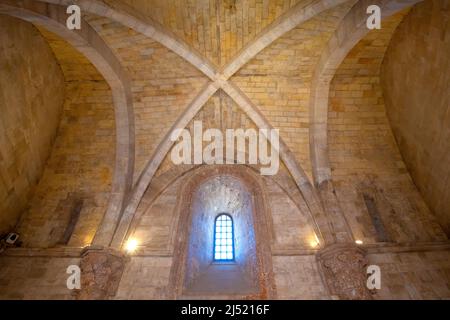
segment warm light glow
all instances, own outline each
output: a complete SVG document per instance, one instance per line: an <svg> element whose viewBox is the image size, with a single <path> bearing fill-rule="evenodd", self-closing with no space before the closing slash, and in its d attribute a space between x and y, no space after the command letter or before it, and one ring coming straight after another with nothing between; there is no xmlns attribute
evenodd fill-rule
<svg viewBox="0 0 450 320"><path fill-rule="evenodd" d="M85 248L91 246L93 239L95 234L90 234L86 236L85 236L83 240L84 245L82 246Z"/></svg>
<svg viewBox="0 0 450 320"><path fill-rule="evenodd" d="M310 242L311 247L315 248L315 247L319 246L320 242L316 234L314 234L314 236L312 240Z"/></svg>
<svg viewBox="0 0 450 320"><path fill-rule="evenodd" d="M361 240L357 240L354 242L358 245L362 245L363 243L363 241Z"/></svg>
<svg viewBox="0 0 450 320"><path fill-rule="evenodd" d="M128 253L132 253L136 250L138 245L138 241L135 239L129 239L126 244L126 250Z"/></svg>
<svg viewBox="0 0 450 320"><path fill-rule="evenodd" d="M316 247L320 244L319 243L315 241L311 241L310 243L311 247L315 248Z"/></svg>

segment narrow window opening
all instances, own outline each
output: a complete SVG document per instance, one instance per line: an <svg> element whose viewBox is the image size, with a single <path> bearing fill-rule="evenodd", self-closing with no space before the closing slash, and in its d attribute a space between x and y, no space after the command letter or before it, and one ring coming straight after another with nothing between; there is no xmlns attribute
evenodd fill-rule
<svg viewBox="0 0 450 320"><path fill-rule="evenodd" d="M215 221L214 238L214 261L234 261L235 256L234 247L234 229L232 217L226 214L222 214L217 217Z"/></svg>
<svg viewBox="0 0 450 320"><path fill-rule="evenodd" d="M376 232L376 240L379 242L389 242L390 238L388 233L384 225L380 214L374 198L369 195L364 193L363 196L364 201L369 214Z"/></svg>

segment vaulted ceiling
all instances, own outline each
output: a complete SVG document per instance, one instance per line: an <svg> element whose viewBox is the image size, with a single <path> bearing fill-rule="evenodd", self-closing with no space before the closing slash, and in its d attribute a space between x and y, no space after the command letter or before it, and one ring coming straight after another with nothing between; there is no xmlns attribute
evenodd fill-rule
<svg viewBox="0 0 450 320"><path fill-rule="evenodd" d="M153 19L178 36L215 64L222 67L241 49L260 34L262 30L296 5L305 6L314 1L310 0L186 0L125 0L124 2Z"/></svg>
<svg viewBox="0 0 450 320"><path fill-rule="evenodd" d="M187 127L196 117L213 118L223 124L227 118L231 124L244 123L250 127L280 129L280 153L282 161L306 199L313 215L320 215L321 209L318 205L313 185L331 179L327 139L328 106L331 80L341 64L345 69L347 62L360 71L360 62L371 64L370 60L354 60L349 53L369 32L365 24L367 17L367 6L374 3L381 6L385 16L393 16L395 24L402 20L404 14L394 15L421 0L193 0L184 1L178 0L78 0L85 24L80 34L84 44L78 46L109 83L113 93L121 95L120 101L115 100L117 136L118 168L126 161L128 166L113 184L118 191L126 180L131 191L123 217L125 225L133 214L146 189L158 172L172 146L170 135L175 129ZM52 20L57 17L62 38L67 36L65 6L73 2L66 0L24 1L0 0L0 8L44 27L54 28ZM90 64L86 64L86 72L76 75L70 65L75 59L62 51L59 38L43 31L60 61L68 81L89 77ZM371 31L370 41L388 43L394 30L388 28L381 31ZM373 58L380 62L384 56L385 46L382 50L375 49ZM227 109L231 114L216 116ZM115 210L122 210L118 204ZM379 72L379 62L375 67Z"/></svg>

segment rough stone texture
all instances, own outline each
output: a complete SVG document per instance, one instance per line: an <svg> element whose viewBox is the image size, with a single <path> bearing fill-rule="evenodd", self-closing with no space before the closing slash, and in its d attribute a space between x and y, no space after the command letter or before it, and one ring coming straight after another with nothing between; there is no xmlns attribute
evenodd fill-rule
<svg viewBox="0 0 450 320"><path fill-rule="evenodd" d="M367 243L375 242L377 238L376 231L364 201L364 194L374 198L382 221L386 227L389 237L396 242L446 240L445 235L431 214L418 191L414 185L402 159L391 130L386 114L382 88L380 84L380 68L382 60L393 31L406 13L402 12L384 21L382 30L371 32L354 47L336 72L330 88L328 123L328 143L332 177L340 205L352 230L354 237Z"/></svg>
<svg viewBox="0 0 450 320"><path fill-rule="evenodd" d="M394 135L407 168L430 209L431 209L446 232L450 237L450 174L449 170L450 156L450 133L448 129L450 125L449 107L450 103L450 34L450 6L448 1L433 0L424 2L414 7L395 32L383 63L381 77L387 112Z"/></svg>
<svg viewBox="0 0 450 320"><path fill-rule="evenodd" d="M123 253L119 253L107 250L100 250L88 248L82 255L80 263L81 275L81 288L77 294L77 300L104 300L115 296L123 273L126 261L126 258Z"/></svg>
<svg viewBox="0 0 450 320"><path fill-rule="evenodd" d="M332 298L351 300L370 300L372 297L366 285L366 275L365 273L367 265L366 252L353 244L336 244L321 249L317 255L318 261L321 267L322 273L329 290Z"/></svg>
<svg viewBox="0 0 450 320"><path fill-rule="evenodd" d="M0 82L0 210L0 235L13 231L22 213L26 210L44 171L45 166L55 140L64 102L64 78L60 68L48 44L39 32L33 25L11 17L0 15L0 67L1 71Z"/></svg>

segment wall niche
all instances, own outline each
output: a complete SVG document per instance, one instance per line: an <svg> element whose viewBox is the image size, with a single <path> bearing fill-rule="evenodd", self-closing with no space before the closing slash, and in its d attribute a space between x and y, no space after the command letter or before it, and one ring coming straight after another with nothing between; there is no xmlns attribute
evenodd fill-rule
<svg viewBox="0 0 450 320"><path fill-rule="evenodd" d="M265 203L264 190L257 176L247 167L220 166L211 168L202 168L193 172L182 185L179 201L179 224L175 243L174 262L171 272L171 281L168 292L172 292L175 298L224 298L228 299L259 298L274 298L274 291L270 244L271 234L266 218L268 215ZM225 213L233 219L233 228L234 257L233 261L222 261L214 259L214 235L216 217Z"/></svg>

